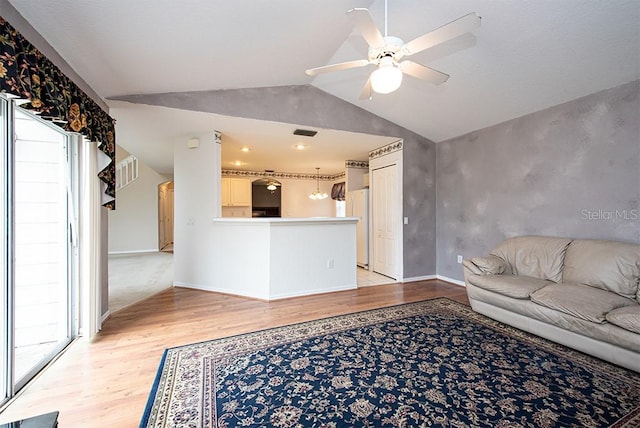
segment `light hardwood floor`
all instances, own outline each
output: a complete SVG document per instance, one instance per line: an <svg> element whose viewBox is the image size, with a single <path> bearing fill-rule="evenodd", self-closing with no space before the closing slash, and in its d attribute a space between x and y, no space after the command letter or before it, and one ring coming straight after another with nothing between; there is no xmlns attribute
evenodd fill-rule
<svg viewBox="0 0 640 428"><path fill-rule="evenodd" d="M403 284L381 285L340 292L268 302L208 292L178 288L172 288L115 313L109 318L94 341L79 339L51 366L36 379L0 416L0 424L6 422L56 410L60 411L59 423L61 427L138 427L164 349L181 345L341 314L440 297L445 297L468 304L464 287L436 280Z"/></svg>

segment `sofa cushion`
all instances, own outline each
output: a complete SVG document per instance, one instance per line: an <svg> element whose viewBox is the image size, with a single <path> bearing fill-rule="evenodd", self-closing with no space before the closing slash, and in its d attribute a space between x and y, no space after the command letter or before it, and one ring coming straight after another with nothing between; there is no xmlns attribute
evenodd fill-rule
<svg viewBox="0 0 640 428"><path fill-rule="evenodd" d="M573 240L566 252L564 263L563 281L583 284L614 292L622 296L630 298L637 298L638 286L640 279L640 245L634 244L600 240Z"/></svg>
<svg viewBox="0 0 640 428"><path fill-rule="evenodd" d="M572 284L563 283L559 284L552 284L533 292L530 296L531 301L549 308L560 311L579 318L596 323L603 323L606 318L606 314L615 309L638 304L633 299L626 298L614 293L597 288L578 284Z"/></svg>
<svg viewBox="0 0 640 428"><path fill-rule="evenodd" d="M640 305L636 305L632 306L628 306L616 309L606 314L606 320L612 324L616 325L632 332L640 334Z"/></svg>
<svg viewBox="0 0 640 428"><path fill-rule="evenodd" d="M491 255L486 257L475 257L471 259L471 262L481 270L485 274L502 274L506 272L508 267L505 260L496 256Z"/></svg>
<svg viewBox="0 0 640 428"><path fill-rule="evenodd" d="M522 275L557 282L562 281L562 271L565 252L571 240L566 238L557 238L534 236L525 236L507 239L491 251L490 254L504 259L509 264L512 275Z"/></svg>
<svg viewBox="0 0 640 428"><path fill-rule="evenodd" d="M470 283L480 288L514 298L519 299L528 299L530 294L544 287L553 283L549 281L525 276L503 275L473 275L468 278Z"/></svg>

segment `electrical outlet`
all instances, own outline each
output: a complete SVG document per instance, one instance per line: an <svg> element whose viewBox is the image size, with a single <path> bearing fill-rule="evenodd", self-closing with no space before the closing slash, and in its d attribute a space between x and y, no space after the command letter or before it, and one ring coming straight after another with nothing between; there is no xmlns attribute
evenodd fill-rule
<svg viewBox="0 0 640 428"><path fill-rule="evenodd" d="M327 262L327 268L329 269L333 269L334 267L334 259L328 259Z"/></svg>
<svg viewBox="0 0 640 428"><path fill-rule="evenodd" d="M460 264L461 264L463 260L463 256L462 255L458 255L457 258L457 263Z"/></svg>
<svg viewBox="0 0 640 428"><path fill-rule="evenodd" d="M404 224L407 225L409 224L409 219L408 217L404 217Z"/></svg>

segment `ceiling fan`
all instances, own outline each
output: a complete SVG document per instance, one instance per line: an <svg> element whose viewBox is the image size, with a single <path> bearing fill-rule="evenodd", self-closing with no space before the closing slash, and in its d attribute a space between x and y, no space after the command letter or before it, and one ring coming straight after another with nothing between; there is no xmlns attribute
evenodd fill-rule
<svg viewBox="0 0 640 428"><path fill-rule="evenodd" d="M281 183L277 181L273 180L268 180L266 184L266 188L272 193L274 193L277 188L277 187L281 186Z"/></svg>
<svg viewBox="0 0 640 428"><path fill-rule="evenodd" d="M369 46L368 59L356 60L309 69L304 72L309 76L315 76L322 73L366 66L370 64L376 65L377 69L372 72L360 94L359 99L371 99L372 91L382 94L390 93L398 89L402 81L403 73L435 84L443 83L448 80L449 75L409 60L401 60L405 57L412 55L467 33L480 26L481 18L475 13L470 13L406 43L399 38L387 35L387 0L385 0L385 37L380 33L367 9L361 8L352 9L346 12L353 20L356 27Z"/></svg>

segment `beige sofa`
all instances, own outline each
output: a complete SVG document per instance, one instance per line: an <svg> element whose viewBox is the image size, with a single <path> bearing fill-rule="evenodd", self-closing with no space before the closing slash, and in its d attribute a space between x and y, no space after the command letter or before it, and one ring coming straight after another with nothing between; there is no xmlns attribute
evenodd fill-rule
<svg viewBox="0 0 640 428"><path fill-rule="evenodd" d="M527 236L508 239L493 249L488 257L479 257L462 261L468 296L473 310L502 322L633 370L640 372L640 245L602 240L575 240L564 238Z"/></svg>

